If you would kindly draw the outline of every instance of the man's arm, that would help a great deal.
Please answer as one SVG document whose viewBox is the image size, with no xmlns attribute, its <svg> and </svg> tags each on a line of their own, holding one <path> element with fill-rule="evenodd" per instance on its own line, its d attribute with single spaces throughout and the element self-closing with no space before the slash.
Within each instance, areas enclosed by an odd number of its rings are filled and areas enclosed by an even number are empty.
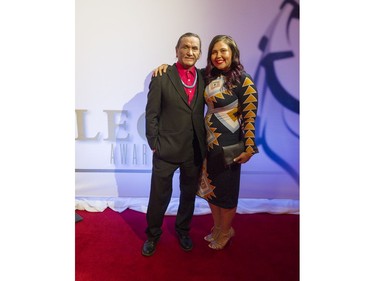
<svg viewBox="0 0 375 281">
<path fill-rule="evenodd" d="M 157 142 L 159 127 L 159 121 L 161 110 L 161 76 L 152 78 L 150 83 L 145 113 L 146 121 L 146 136 L 149 145 L 152 150 L 155 151 Z"/>
<path fill-rule="evenodd" d="M 163 64 L 161 65 L 155 69 L 153 71 L 153 77 L 159 76 L 158 75 L 158 73 L 161 77 L 164 72 L 165 74 L 169 65 L 167 64 Z"/>
</svg>

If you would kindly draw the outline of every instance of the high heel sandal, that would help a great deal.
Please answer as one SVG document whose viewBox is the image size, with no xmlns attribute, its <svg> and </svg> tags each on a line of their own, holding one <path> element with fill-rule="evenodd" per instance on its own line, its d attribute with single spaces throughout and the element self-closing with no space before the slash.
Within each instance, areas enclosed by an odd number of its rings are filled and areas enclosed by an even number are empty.
<svg viewBox="0 0 375 281">
<path fill-rule="evenodd" d="M 205 240 L 209 242 L 211 242 L 217 239 L 220 233 L 220 228 L 218 228 L 214 226 L 211 229 L 211 233 L 208 235 L 204 237 L 204 241 Z"/>
<path fill-rule="evenodd" d="M 220 232 L 218 238 L 212 241 L 209 245 L 209 247 L 215 250 L 222 250 L 227 244 L 235 234 L 235 232 L 233 228 L 231 227 L 229 231 L 226 233 Z"/>
</svg>

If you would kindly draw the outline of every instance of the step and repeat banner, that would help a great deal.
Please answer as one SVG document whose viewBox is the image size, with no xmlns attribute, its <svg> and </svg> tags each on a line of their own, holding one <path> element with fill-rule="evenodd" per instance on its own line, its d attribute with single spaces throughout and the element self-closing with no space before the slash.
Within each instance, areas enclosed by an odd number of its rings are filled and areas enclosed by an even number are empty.
<svg viewBox="0 0 375 281">
<path fill-rule="evenodd" d="M 186 32 L 198 33 L 202 41 L 202 55 L 197 64 L 198 69 L 205 67 L 209 42 L 215 35 L 224 34 L 232 36 L 239 45 L 242 63 L 255 80 L 259 93 L 259 104 L 256 128 L 258 148 L 260 152 L 242 167 L 240 198 L 299 200 L 299 1 L 261 0 L 206 1 L 152 0 L 76 0 L 76 101 L 75 105 L 76 121 L 75 153 L 76 157 L 76 198 L 148 198 L 153 157 L 145 137 L 145 107 L 152 70 L 163 63 L 174 64 L 175 60 L 175 46 L 180 35 Z M 175 187 L 173 197 L 178 197 L 178 172 L 174 178 Z"/>
</svg>

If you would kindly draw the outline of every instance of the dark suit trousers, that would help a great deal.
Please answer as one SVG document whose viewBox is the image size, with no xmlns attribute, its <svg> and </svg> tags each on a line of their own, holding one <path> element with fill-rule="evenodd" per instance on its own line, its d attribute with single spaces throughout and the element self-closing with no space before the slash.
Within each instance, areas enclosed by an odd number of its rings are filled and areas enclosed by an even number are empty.
<svg viewBox="0 0 375 281">
<path fill-rule="evenodd" d="M 196 194 L 198 186 L 199 177 L 201 170 L 201 161 L 194 161 L 193 153 L 192 154 L 192 158 L 182 163 L 171 163 L 158 158 L 154 153 L 153 160 L 153 164 L 150 195 L 146 217 L 148 226 L 147 225 L 146 231 L 149 240 L 158 240 L 162 233 L 162 226 L 164 216 L 171 199 L 172 193 L 172 182 L 175 171 L 179 168 L 180 170 L 180 192 L 179 205 L 176 218 L 175 227 L 176 232 L 181 235 L 187 235 L 190 229 L 190 225 L 194 211 Z"/>
</svg>

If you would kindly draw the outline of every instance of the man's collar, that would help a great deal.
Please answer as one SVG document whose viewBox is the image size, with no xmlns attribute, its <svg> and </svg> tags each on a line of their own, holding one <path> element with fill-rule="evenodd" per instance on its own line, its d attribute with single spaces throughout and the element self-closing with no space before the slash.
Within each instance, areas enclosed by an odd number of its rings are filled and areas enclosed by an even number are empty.
<svg viewBox="0 0 375 281">
<path fill-rule="evenodd" d="M 177 70 L 183 72 L 185 72 L 189 71 L 193 73 L 194 75 L 195 71 L 195 66 L 190 67 L 189 69 L 185 69 L 182 65 L 182 64 L 177 61 L 176 64 Z"/>
</svg>

